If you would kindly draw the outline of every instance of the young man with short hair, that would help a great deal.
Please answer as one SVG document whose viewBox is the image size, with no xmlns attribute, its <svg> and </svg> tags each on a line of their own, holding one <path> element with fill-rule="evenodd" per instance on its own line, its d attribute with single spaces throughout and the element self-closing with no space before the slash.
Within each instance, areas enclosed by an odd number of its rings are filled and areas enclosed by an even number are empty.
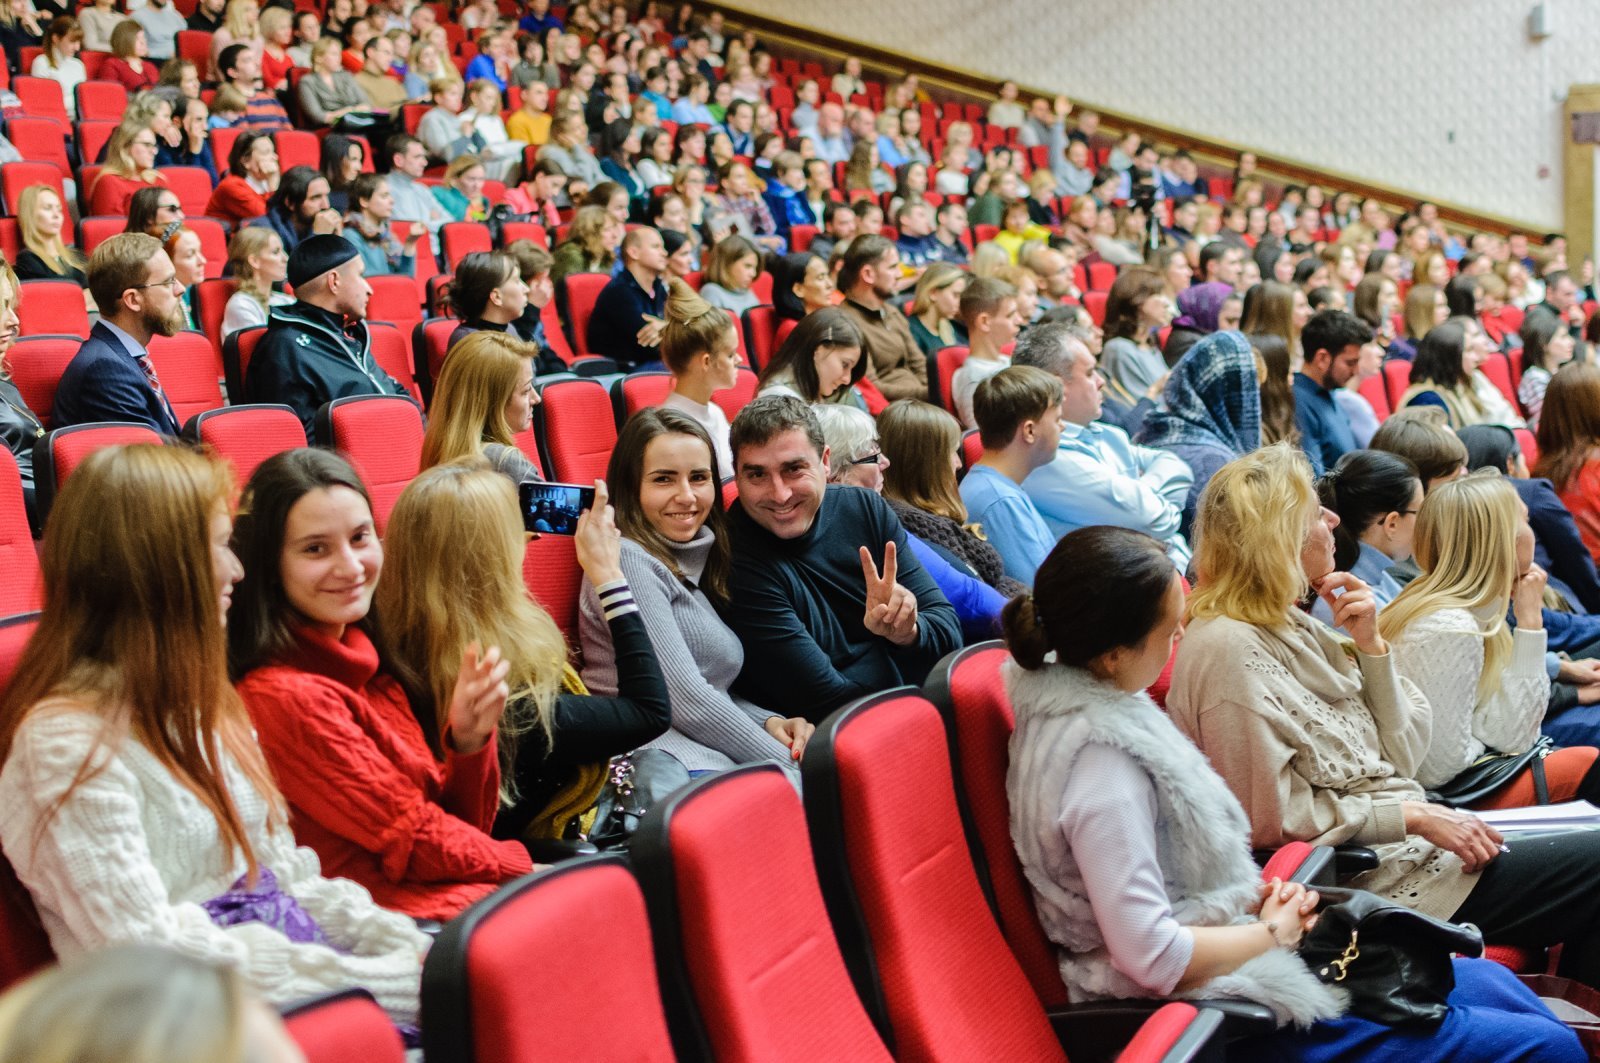
<svg viewBox="0 0 1600 1063">
<path fill-rule="evenodd" d="M 910 398 L 927 399 L 927 361 L 912 335 L 906 315 L 890 301 L 899 291 L 901 276 L 899 252 L 893 243 L 881 235 L 863 234 L 850 241 L 839 276 L 839 288 L 846 295 L 842 308 L 862 330 L 870 352 L 866 376 L 888 400 Z"/>
<path fill-rule="evenodd" d="M 1358 370 L 1362 346 L 1372 340 L 1372 330 L 1361 320 L 1344 311 L 1329 309 L 1313 314 L 1302 331 L 1302 348 L 1305 353 L 1304 364 L 1294 377 L 1295 419 L 1301 438 L 1301 445 L 1318 476 L 1334 465 L 1345 452 L 1358 449 L 1349 419 L 1336 403 L 1333 392 L 1346 384 Z"/>
<path fill-rule="evenodd" d="M 1057 540 L 1021 485 L 1030 473 L 1054 460 L 1062 430 L 1063 385 L 1061 379 L 1032 366 L 1010 366 L 979 383 L 972 401 L 983 450 L 982 456 L 960 483 L 960 493 L 971 523 L 982 527 L 985 536 L 1001 555 L 1007 576 L 1029 585 Z"/>
<path fill-rule="evenodd" d="M 935 213 L 936 227 L 933 235 L 938 247 L 938 259 L 965 266 L 969 261 L 969 254 L 963 238 L 968 230 L 968 218 L 966 206 L 958 197 L 945 200 Z"/>
<path fill-rule="evenodd" d="M 1010 364 L 1010 357 L 1001 349 L 1015 340 L 1023 324 L 1017 304 L 1017 289 L 1011 284 L 997 278 L 974 277 L 969 280 L 960 300 L 959 316 L 967 330 L 969 353 L 967 359 L 954 373 L 951 381 L 952 401 L 963 429 L 976 427 L 973 400 L 974 391 L 982 381 L 996 374 Z"/>
<path fill-rule="evenodd" d="M 667 257 L 660 231 L 642 226 L 627 232 L 620 249 L 624 268 L 609 281 L 599 294 L 588 324 L 588 341 L 591 352 L 612 358 L 627 373 L 660 362 L 659 343 L 664 328 L 667 290 L 663 277 L 667 267 Z"/>
</svg>

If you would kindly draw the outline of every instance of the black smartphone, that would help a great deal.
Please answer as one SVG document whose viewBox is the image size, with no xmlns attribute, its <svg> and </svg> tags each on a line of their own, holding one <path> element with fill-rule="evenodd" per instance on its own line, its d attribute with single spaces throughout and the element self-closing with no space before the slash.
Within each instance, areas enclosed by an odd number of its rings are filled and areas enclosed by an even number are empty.
<svg viewBox="0 0 1600 1063">
<path fill-rule="evenodd" d="M 519 485 L 520 502 L 525 529 L 531 532 L 570 535 L 575 534 L 580 514 L 594 505 L 595 489 L 589 486 L 528 481 Z"/>
</svg>

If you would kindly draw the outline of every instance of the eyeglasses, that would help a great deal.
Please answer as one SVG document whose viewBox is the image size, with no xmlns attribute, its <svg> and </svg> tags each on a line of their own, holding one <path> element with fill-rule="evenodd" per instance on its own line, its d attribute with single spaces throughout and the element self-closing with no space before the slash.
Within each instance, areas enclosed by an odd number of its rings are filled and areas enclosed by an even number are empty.
<svg viewBox="0 0 1600 1063">
<path fill-rule="evenodd" d="M 183 214 L 184 210 L 181 204 L 175 202 L 173 203 L 166 203 L 158 204 L 157 211 Z"/>
<path fill-rule="evenodd" d="M 165 280 L 130 286 L 123 290 L 140 290 L 150 288 L 181 288 L 176 272 L 175 273 Z"/>
<path fill-rule="evenodd" d="M 148 148 L 153 149 L 157 147 L 155 139 L 147 140 L 137 139 L 132 142 L 132 146 Z"/>
<path fill-rule="evenodd" d="M 843 464 L 854 466 L 876 465 L 880 463 L 883 457 L 881 449 L 859 458 L 847 461 Z"/>
</svg>

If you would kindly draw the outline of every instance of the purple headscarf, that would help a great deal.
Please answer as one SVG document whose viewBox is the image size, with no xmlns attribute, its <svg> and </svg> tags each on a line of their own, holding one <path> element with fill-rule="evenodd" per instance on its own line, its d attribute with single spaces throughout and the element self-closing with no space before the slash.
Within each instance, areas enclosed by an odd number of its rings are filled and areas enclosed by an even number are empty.
<svg viewBox="0 0 1600 1063">
<path fill-rule="evenodd" d="M 1209 334 L 1217 330 L 1220 308 L 1225 301 L 1236 294 L 1232 286 L 1222 282 L 1207 282 L 1190 286 L 1178 295 L 1177 302 L 1181 315 L 1173 323 L 1174 327 L 1188 328 Z"/>
</svg>

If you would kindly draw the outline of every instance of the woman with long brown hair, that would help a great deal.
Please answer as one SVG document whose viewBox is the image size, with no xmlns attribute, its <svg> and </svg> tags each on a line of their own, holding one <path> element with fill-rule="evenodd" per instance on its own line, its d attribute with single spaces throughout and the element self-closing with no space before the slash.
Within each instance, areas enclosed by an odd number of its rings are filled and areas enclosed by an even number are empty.
<svg viewBox="0 0 1600 1063">
<path fill-rule="evenodd" d="M 1600 560 L 1600 367 L 1587 363 L 1572 363 L 1555 374 L 1546 389 L 1537 435 L 1539 454 L 1533 473 L 1537 477 L 1549 479 L 1577 524 L 1582 539 L 1592 555 Z"/>
<path fill-rule="evenodd" d="M 1109 386 L 1132 404 L 1169 371 L 1154 335 L 1172 320 L 1174 308 L 1167 295 L 1166 283 L 1157 272 L 1144 266 L 1123 270 L 1108 293 L 1105 314 L 1101 369 Z"/>
<path fill-rule="evenodd" d="M 1283 337 L 1272 333 L 1257 333 L 1246 336 L 1258 361 L 1261 401 L 1261 444 L 1269 444 L 1283 440 L 1298 445 L 1299 435 L 1295 418 L 1295 403 L 1290 366 L 1289 348 Z"/>
<path fill-rule="evenodd" d="M 116 943 L 160 943 L 197 958 L 235 965 L 267 999 L 280 1004 L 330 989 L 363 985 L 399 1021 L 415 1021 L 425 939 L 408 919 L 381 911 L 358 885 L 320 877 L 314 856 L 294 846 L 286 807 L 254 737 L 244 706 L 228 680 L 224 628 L 241 565 L 230 548 L 232 483 L 227 464 L 190 451 L 153 444 L 99 450 L 76 469 L 55 502 L 43 549 L 45 608 L 0 708 L 0 844 L 36 904 L 56 954 L 65 959 Z"/>
</svg>

